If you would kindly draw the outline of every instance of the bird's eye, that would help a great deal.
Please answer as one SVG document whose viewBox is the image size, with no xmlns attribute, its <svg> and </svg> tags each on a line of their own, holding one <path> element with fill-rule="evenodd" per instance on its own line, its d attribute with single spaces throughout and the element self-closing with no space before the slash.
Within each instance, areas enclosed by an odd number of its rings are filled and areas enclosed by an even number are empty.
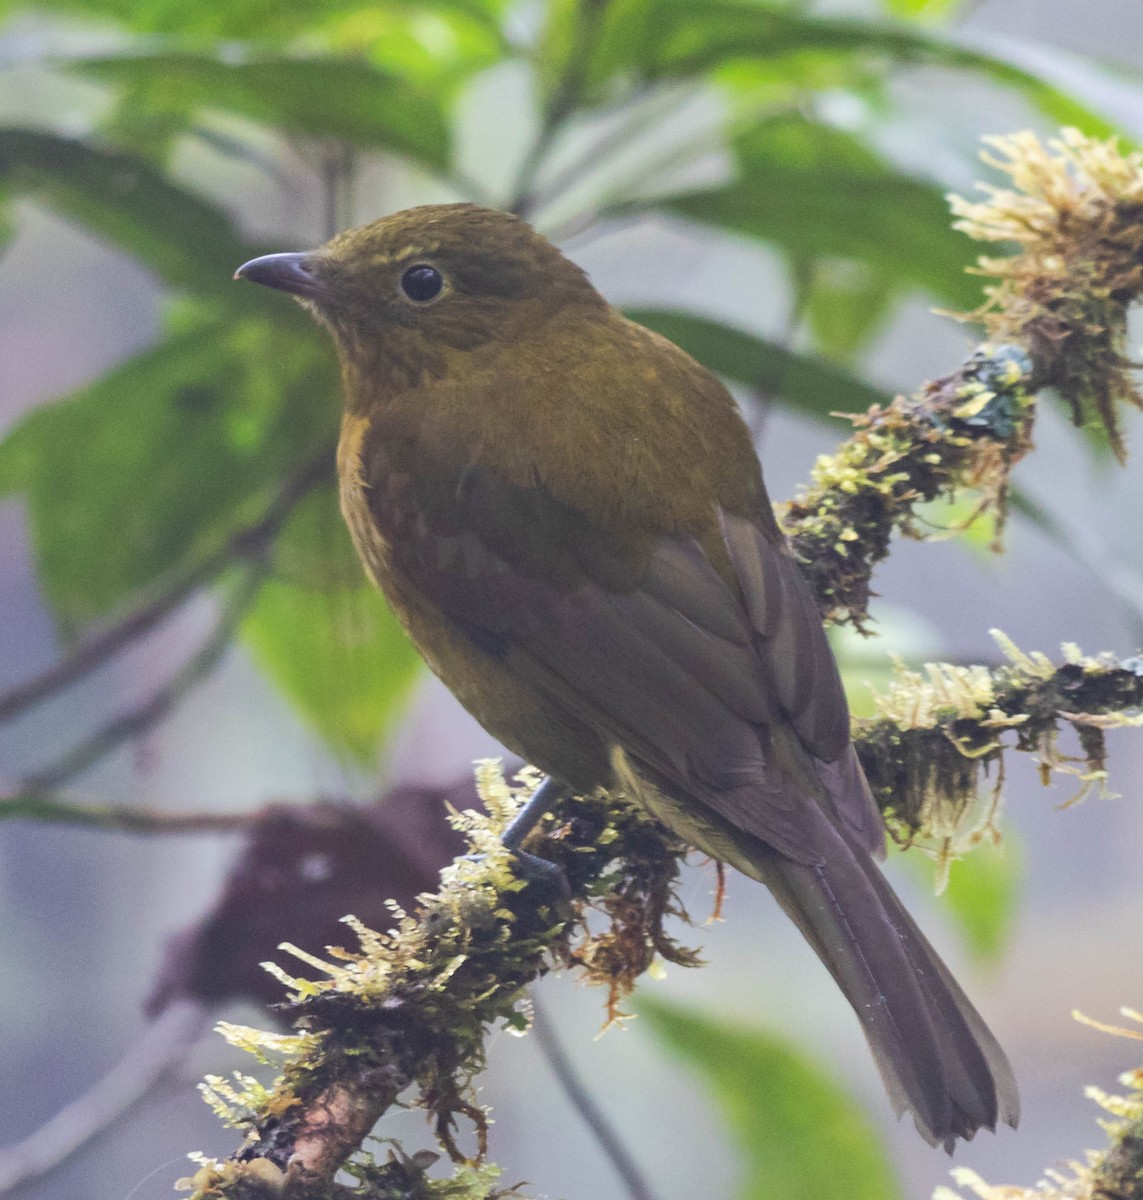
<svg viewBox="0 0 1143 1200">
<path fill-rule="evenodd" d="M 401 279 L 401 287 L 406 296 L 415 302 L 424 303 L 434 299 L 440 292 L 443 286 L 443 277 L 437 269 L 427 264 L 415 264 L 405 271 Z"/>
</svg>

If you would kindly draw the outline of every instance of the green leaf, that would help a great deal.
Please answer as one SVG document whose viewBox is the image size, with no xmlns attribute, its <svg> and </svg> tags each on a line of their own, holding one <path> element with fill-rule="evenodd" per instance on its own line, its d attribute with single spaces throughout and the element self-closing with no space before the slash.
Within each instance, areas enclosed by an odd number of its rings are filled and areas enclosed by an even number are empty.
<svg viewBox="0 0 1143 1200">
<path fill-rule="evenodd" d="M 773 1034 L 726 1024 L 699 1013 L 639 994 L 638 1015 L 669 1050 L 699 1074 L 713 1092 L 742 1155 L 745 1171 L 739 1200 L 894 1200 L 903 1194 L 876 1129 L 857 1104 L 828 1074 Z"/>
<path fill-rule="evenodd" d="M 852 134 L 795 116 L 780 116 L 755 124 L 733 142 L 739 172 L 732 183 L 703 192 L 691 192 L 668 199 L 665 206 L 699 222 L 772 242 L 802 258 L 839 258 L 863 263 L 879 275 L 924 290 L 951 305 L 969 309 L 980 302 L 980 283 L 964 274 L 977 253 L 968 239 L 953 230 L 943 190 L 894 168 Z"/>
<path fill-rule="evenodd" d="M 111 18 L 128 28 L 142 32 L 192 35 L 203 38 L 255 38 L 262 42 L 272 39 L 291 40 L 320 27 L 325 19 L 361 14 L 360 0 L 229 0 L 225 3 L 207 4 L 199 0 L 37 0 L 35 9 Z M 508 0 L 389 0 L 368 6 L 377 19 L 397 20 L 406 15 L 428 22 L 458 14 L 496 30 Z M 0 0 L 0 14 L 27 8 L 23 0 Z"/>
<path fill-rule="evenodd" d="M 827 259 L 814 262 L 806 293 L 805 316 L 816 342 L 828 356 L 844 362 L 850 361 L 870 344 L 888 323 L 900 288 L 892 276 L 861 262 Z"/>
<path fill-rule="evenodd" d="M 981 963 L 992 964 L 998 962 L 1009 943 L 1014 924 L 1023 879 L 1022 858 L 1019 842 L 1009 829 L 1000 847 L 986 841 L 974 848 L 961 859 L 951 865 L 948 883 L 941 898 L 956 922 L 970 951 Z"/>
<path fill-rule="evenodd" d="M 908 18 L 938 19 L 954 12 L 961 5 L 961 0 L 882 0 L 884 8 L 893 15 Z"/>
<path fill-rule="evenodd" d="M 649 80 L 695 76 L 744 60 L 766 61 L 855 58 L 921 65 L 936 65 L 978 73 L 997 83 L 1018 90 L 1055 123 L 1076 125 L 1092 135 L 1107 136 L 1115 131 L 1106 120 L 1030 70 L 955 40 L 952 35 L 915 25 L 816 15 L 797 8 L 772 6 L 752 0 L 615 0 L 607 9 L 586 77 L 594 93 L 602 96 L 616 77 L 635 73 Z"/>
<path fill-rule="evenodd" d="M 283 532 L 276 560 L 278 576 L 264 587 L 241 632 L 258 663 L 294 705 L 303 719 L 335 748 L 365 763 L 372 762 L 420 667 L 421 660 L 377 590 L 367 582 L 340 515 L 333 487 L 313 494 L 299 509 Z"/>
<path fill-rule="evenodd" d="M 165 113 L 173 108 L 228 110 L 290 134 L 337 138 L 360 146 L 393 150 L 438 168 L 447 164 L 450 151 L 449 127 L 437 97 L 397 76 L 351 58 L 271 58 L 237 61 L 186 53 L 157 53 L 83 60 L 71 64 L 71 69 L 93 79 L 128 85 L 132 108 L 152 106 Z"/>
<path fill-rule="evenodd" d="M 1011 830 L 1006 830 L 1000 846 L 985 839 L 950 865 L 946 887 L 938 896 L 938 901 L 959 932 L 968 951 L 976 961 L 985 966 L 992 966 L 1000 961 L 1009 943 L 1015 922 L 1023 878 L 1023 856 L 1018 838 Z M 912 871 L 933 887 L 936 882 L 936 863 L 928 855 L 912 852 L 902 856 Z"/>
<path fill-rule="evenodd" d="M 376 6 L 355 7 L 322 23 L 316 38 L 332 52 L 358 57 L 364 56 L 377 67 L 394 72 L 444 98 L 451 98 L 474 74 L 515 52 L 501 30 L 497 10 L 501 7 L 500 0 L 485 5 L 482 0 L 453 7 L 442 4 L 400 12 Z"/>
<path fill-rule="evenodd" d="M 99 618 L 177 564 L 215 549 L 239 527 L 259 514 L 288 473 L 334 439 L 339 408 L 333 358 L 318 331 L 292 321 L 213 319 L 198 321 L 63 401 L 31 412 L 0 445 L 0 493 L 22 492 L 29 512 L 41 583 L 66 629 Z"/>
<path fill-rule="evenodd" d="M 27 195 L 141 260 L 169 284 L 206 294 L 218 294 L 231 287 L 232 272 L 253 252 L 220 209 L 164 177 L 153 165 L 138 157 L 45 132 L 16 128 L 0 128 L 0 191 L 7 195 Z"/>
<path fill-rule="evenodd" d="M 736 383 L 780 396 L 792 410 L 825 420 L 836 411 L 864 411 L 874 404 L 885 404 L 893 397 L 825 360 L 796 351 L 697 315 L 673 310 L 631 309 L 626 315 L 670 339 L 711 370 Z"/>
</svg>

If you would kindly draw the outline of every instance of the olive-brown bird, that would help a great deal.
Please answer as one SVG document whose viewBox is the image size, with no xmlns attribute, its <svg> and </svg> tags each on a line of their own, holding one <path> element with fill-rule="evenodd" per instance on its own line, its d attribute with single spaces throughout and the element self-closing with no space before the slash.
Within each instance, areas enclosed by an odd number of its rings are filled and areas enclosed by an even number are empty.
<svg viewBox="0 0 1143 1200">
<path fill-rule="evenodd" d="M 679 348 L 608 306 L 580 269 L 522 220 L 468 204 L 413 208 L 340 235 L 315 252 L 268 255 L 241 266 L 237 276 L 294 294 L 332 331 L 347 397 L 338 456 L 343 511 L 361 557 L 432 668 L 493 736 L 550 776 L 540 804 L 557 788 L 623 787 L 687 842 L 766 884 L 828 968 L 859 1017 L 897 1112 L 908 1109 L 925 1139 L 945 1146 L 1018 1116 L 1017 1088 L 1002 1049 L 872 862 L 884 854 L 884 827 L 852 747 L 846 697 L 814 601 L 776 523 L 748 431 L 723 384 Z"/>
</svg>

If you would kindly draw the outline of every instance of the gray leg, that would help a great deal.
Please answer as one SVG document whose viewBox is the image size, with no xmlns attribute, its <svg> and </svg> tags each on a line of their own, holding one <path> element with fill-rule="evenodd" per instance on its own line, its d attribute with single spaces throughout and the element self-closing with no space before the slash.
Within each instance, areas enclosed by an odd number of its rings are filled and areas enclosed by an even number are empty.
<svg viewBox="0 0 1143 1200">
<path fill-rule="evenodd" d="M 511 850 L 518 851 L 523 841 L 531 831 L 562 797 L 567 794 L 567 789 L 549 777 L 545 777 L 531 797 L 505 830 L 501 839 L 502 844 Z"/>
<path fill-rule="evenodd" d="M 502 844 L 514 853 L 519 865 L 519 872 L 523 877 L 536 881 L 547 883 L 566 896 L 571 892 L 563 871 L 558 865 L 538 856 L 521 851 L 520 846 L 531 831 L 559 800 L 568 794 L 568 789 L 547 776 L 503 833 L 501 839 Z"/>
</svg>

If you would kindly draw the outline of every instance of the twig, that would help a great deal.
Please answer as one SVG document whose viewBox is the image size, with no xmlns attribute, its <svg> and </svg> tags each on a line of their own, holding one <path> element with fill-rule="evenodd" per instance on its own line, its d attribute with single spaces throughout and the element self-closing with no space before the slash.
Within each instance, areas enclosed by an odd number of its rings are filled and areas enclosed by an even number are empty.
<svg viewBox="0 0 1143 1200">
<path fill-rule="evenodd" d="M 342 141 L 324 145 L 321 155 L 321 177 L 323 193 L 324 227 L 324 240 L 332 238 L 341 230 L 348 228 L 354 224 L 354 203 L 353 188 L 356 172 L 356 156 L 352 147 Z"/>
<path fill-rule="evenodd" d="M 545 106 L 540 127 L 519 168 L 514 186 L 510 190 L 511 199 L 506 208 L 522 217 L 527 217 L 535 205 L 533 193 L 537 174 L 556 136 L 569 117 L 575 112 L 590 64 L 593 43 L 606 8 L 607 0 L 577 0 L 576 32 L 577 44 L 569 49 L 564 69 Z"/>
<path fill-rule="evenodd" d="M 1066 661 L 1058 666 L 1040 653 L 1024 653 L 999 631 L 992 631 L 1008 661 L 996 668 L 935 663 L 913 672 L 900 665 L 887 692 L 877 698 L 878 716 L 855 722 L 855 744 L 873 792 L 896 837 L 904 843 L 925 842 L 946 859 L 984 835 L 995 836 L 994 813 L 973 829 L 971 821 L 987 776 L 1002 780 L 1005 755 L 1010 748 L 1036 755 L 1045 784 L 1058 772 L 1077 778 L 1081 795 L 1091 788 L 1104 788 L 1108 777 L 1104 730 L 1143 725 L 1143 659 L 1118 660 L 1111 655 L 1085 656 L 1075 646 L 1065 647 Z M 1074 727 L 1080 743 L 1080 758 L 1069 758 L 1058 750 L 1059 732 Z"/>
<path fill-rule="evenodd" d="M 148 1029 L 125 1057 L 84 1094 L 22 1140 L 0 1148 L 0 1196 L 35 1182 L 62 1164 L 74 1152 L 111 1127 L 114 1122 L 133 1107 L 183 1062 L 188 1052 L 206 1028 L 207 1010 L 201 1003 L 183 1000 L 171 1005 Z"/>
<path fill-rule="evenodd" d="M 153 595 L 109 625 L 82 638 L 65 657 L 44 672 L 0 695 L 0 722 L 9 720 L 59 691 L 70 686 L 169 617 L 194 593 L 207 585 L 234 562 L 263 552 L 276 536 L 299 501 L 322 482 L 333 477 L 334 461 L 332 447 L 325 447 L 288 477 L 257 521 L 237 531 L 221 547 L 196 562 L 176 569 Z"/>
<path fill-rule="evenodd" d="M 17 784 L 14 790 L 19 793 L 47 792 L 59 787 L 90 767 L 127 741 L 144 733 L 166 717 L 214 668 L 230 645 L 237 627 L 257 596 L 265 577 L 267 568 L 264 561 L 256 561 L 246 571 L 227 600 L 214 628 L 200 646 L 163 686 L 137 707 L 109 722 L 47 767 L 30 774 Z"/>
<path fill-rule="evenodd" d="M 0 796 L 0 822 L 7 820 L 23 820 L 46 824 L 58 824 L 111 832 L 144 834 L 229 833 L 247 830 L 257 813 L 171 812 L 135 808 L 127 805 L 96 803 L 68 799 L 60 795 L 23 791 L 19 793 Z"/>
<path fill-rule="evenodd" d="M 589 145 L 582 153 L 553 175 L 542 187 L 536 186 L 527 201 L 529 210 L 539 209 L 580 181 L 584 173 L 597 170 L 617 152 L 629 148 L 633 140 L 694 99 L 694 92 L 679 87 L 653 92 L 643 86 L 626 98 L 625 109 L 615 116 L 615 124 Z"/>
<path fill-rule="evenodd" d="M 534 1032 L 551 1068 L 569 1101 L 586 1124 L 626 1188 L 631 1200 L 655 1200 L 655 1196 L 626 1145 L 622 1141 L 610 1120 L 599 1106 L 567 1053 L 554 1025 L 537 995 L 533 994 L 532 1000 Z"/>
</svg>

